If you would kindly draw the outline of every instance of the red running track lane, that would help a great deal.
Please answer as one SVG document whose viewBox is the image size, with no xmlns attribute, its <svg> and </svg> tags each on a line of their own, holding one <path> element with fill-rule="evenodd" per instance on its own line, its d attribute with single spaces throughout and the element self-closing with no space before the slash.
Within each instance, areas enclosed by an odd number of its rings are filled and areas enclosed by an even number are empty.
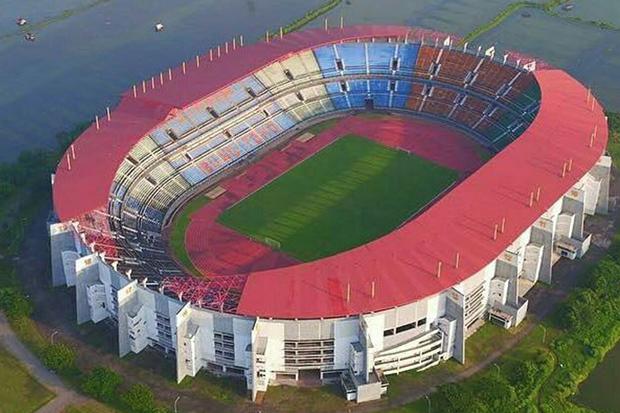
<svg viewBox="0 0 620 413">
<path fill-rule="evenodd" d="M 281 150 L 273 151 L 238 175 L 221 183 L 227 192 L 191 215 L 185 238 L 186 248 L 195 267 L 204 274 L 230 275 L 284 267 L 297 263 L 295 259 L 272 249 L 218 223 L 217 218 L 224 210 L 262 187 L 339 138 L 351 133 L 366 137 L 388 146 L 405 150 L 444 166 L 460 171 L 462 175 L 470 174 L 483 164 L 477 151 L 478 145 L 461 132 L 438 123 L 397 116 L 381 117 L 349 116 L 339 120 L 332 128 L 324 131 L 305 144 L 294 140 Z"/>
</svg>

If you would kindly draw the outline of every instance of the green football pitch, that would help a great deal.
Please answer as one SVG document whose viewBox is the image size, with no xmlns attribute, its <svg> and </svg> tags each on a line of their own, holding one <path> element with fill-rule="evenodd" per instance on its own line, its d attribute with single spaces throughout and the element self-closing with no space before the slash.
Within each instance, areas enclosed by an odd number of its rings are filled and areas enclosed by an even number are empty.
<svg viewBox="0 0 620 413">
<path fill-rule="evenodd" d="M 458 179 L 458 173 L 406 152 L 389 148 L 362 137 L 350 135 L 340 139 L 306 160 L 275 180 L 222 213 L 219 218 L 220 223 L 256 240 L 278 248 L 291 256 L 304 261 L 309 261 L 332 255 L 366 243 L 392 231 Z"/>
</svg>

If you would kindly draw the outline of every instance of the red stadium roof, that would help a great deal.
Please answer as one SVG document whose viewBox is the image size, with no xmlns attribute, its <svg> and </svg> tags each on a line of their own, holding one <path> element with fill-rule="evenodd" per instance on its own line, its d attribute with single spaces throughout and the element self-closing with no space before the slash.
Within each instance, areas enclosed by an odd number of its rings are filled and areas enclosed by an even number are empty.
<svg viewBox="0 0 620 413">
<path fill-rule="evenodd" d="M 94 124 L 74 142 L 75 160 L 69 150 L 57 168 L 53 192 L 55 211 L 61 221 L 66 221 L 107 204 L 111 184 L 119 165 L 134 145 L 150 131 L 169 117 L 174 116 L 174 109 L 184 108 L 230 84 L 286 56 L 314 47 L 339 41 L 353 40 L 357 38 L 388 37 L 433 38 L 447 35 L 422 29 L 415 29 L 399 26 L 351 26 L 343 29 L 333 28 L 328 31 L 318 29 L 291 33 L 281 39 L 277 38 L 268 43 L 262 42 L 243 47 L 229 48 L 229 53 L 210 61 L 208 55 L 202 57 L 198 68 L 194 61 L 186 65 L 185 75 L 181 67 L 172 70 L 172 81 L 168 80 L 168 72 L 164 76 L 164 85 L 160 84 L 159 74 L 154 80 L 145 81 L 146 94 L 141 83 L 136 87 L 138 97 L 134 97 L 132 90 L 125 92 L 120 103 L 112 114 L 110 122 L 102 115 L 99 131 Z"/>
<path fill-rule="evenodd" d="M 237 310 L 238 314 L 279 318 L 329 318 L 377 311 L 405 304 L 436 294 L 473 275 L 498 256 L 591 168 L 605 151 L 607 136 L 606 120 L 601 105 L 587 103 L 588 90 L 562 70 L 544 69 L 534 72 L 542 93 L 540 110 L 533 123 L 520 137 L 417 218 L 398 230 L 366 245 L 319 261 L 249 274 Z M 111 183 L 118 166 L 131 147 L 147 132 L 169 115 L 171 109 L 185 106 L 283 56 L 325 43 L 359 37 L 404 36 L 408 29 L 404 27 L 358 26 L 328 31 L 316 30 L 293 34 L 270 44 L 262 43 L 236 51 L 212 63 L 190 68 L 185 76 L 177 69 L 173 81 L 139 96 L 126 95 L 108 123 L 104 120 L 99 131 L 92 127 L 75 142 L 76 157 L 69 172 L 66 158 L 59 165 L 54 186 L 54 205 L 61 220 L 67 220 L 106 204 Z M 494 228 L 505 218 L 505 231 L 493 240 Z M 530 196 L 540 186 L 541 198 L 529 208 Z M 572 159 L 572 169 L 562 178 L 563 165 Z M 590 137 L 596 125 L 598 131 L 593 147 L 589 147 Z M 459 269 L 454 266 L 457 252 L 460 256 Z M 438 262 L 442 262 L 441 276 L 437 277 Z M 373 281 L 375 286 L 374 298 L 370 292 Z"/>
<path fill-rule="evenodd" d="M 606 119 L 601 106 L 595 104 L 593 112 L 586 102 L 588 90 L 562 70 L 542 70 L 535 73 L 542 95 L 541 107 L 533 123 L 520 137 L 417 218 L 400 229 L 366 245 L 322 260 L 290 267 L 250 274 L 237 310 L 241 314 L 280 318 L 326 318 L 378 311 L 412 302 L 438 293 L 478 272 L 498 256 L 581 178 L 594 165 L 605 150 L 607 141 Z M 505 231 L 493 240 L 495 225 L 500 223 L 506 218 Z M 529 207 L 530 196 L 539 186 L 541 190 L 540 200 Z M 572 158 L 572 169 L 562 178 L 563 165 Z M 591 149 L 588 144 L 596 124 L 599 131 Z M 439 261 L 443 263 L 440 278 L 436 276 Z M 460 256 L 459 269 L 454 266 L 457 252 Z M 370 296 L 373 280 L 375 284 L 375 297 Z M 350 302 L 346 300 L 348 283 L 350 287 Z"/>
</svg>

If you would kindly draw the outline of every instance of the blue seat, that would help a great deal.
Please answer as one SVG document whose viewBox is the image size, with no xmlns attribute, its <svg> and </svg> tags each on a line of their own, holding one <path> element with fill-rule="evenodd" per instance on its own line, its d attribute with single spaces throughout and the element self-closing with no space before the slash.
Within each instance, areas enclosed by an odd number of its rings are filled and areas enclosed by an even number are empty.
<svg viewBox="0 0 620 413">
<path fill-rule="evenodd" d="M 167 134 L 165 131 L 165 128 L 161 128 L 155 130 L 150 133 L 151 138 L 158 144 L 161 146 L 171 141 L 171 139 Z"/>
<path fill-rule="evenodd" d="M 295 127 L 294 126 L 296 122 L 288 115 L 284 113 L 277 115 L 274 119 L 274 120 L 283 130 L 287 130 L 293 127 Z"/>
<path fill-rule="evenodd" d="M 318 48 L 313 51 L 318 64 L 324 78 L 341 75 L 337 69 L 336 64 L 336 54 L 333 45 Z"/>
<path fill-rule="evenodd" d="M 398 72 L 413 73 L 415 69 L 416 65 L 417 58 L 419 50 L 419 44 L 407 43 L 409 44 L 399 44 L 398 47 L 397 57 L 399 61 L 399 67 Z"/>
<path fill-rule="evenodd" d="M 201 170 L 195 166 L 191 166 L 181 172 L 182 176 L 192 185 L 194 185 L 200 182 L 205 179 L 206 179 L 207 175 Z"/>
<path fill-rule="evenodd" d="M 344 68 L 344 75 L 355 74 L 361 74 L 366 73 L 366 55 L 365 48 L 363 43 L 345 43 L 336 45 L 338 56 L 341 60 Z"/>
<path fill-rule="evenodd" d="M 352 80 L 347 82 L 349 90 L 347 94 L 350 104 L 352 108 L 361 108 L 365 106 L 365 101 L 369 94 L 368 91 L 368 82 L 365 80 Z"/>
<path fill-rule="evenodd" d="M 408 98 L 412 91 L 412 86 L 411 82 L 403 81 L 396 81 L 396 90 L 393 94 L 392 99 L 392 107 L 399 108 L 405 108 Z"/>
<path fill-rule="evenodd" d="M 337 110 L 348 109 L 349 105 L 346 98 L 344 94 L 341 90 L 339 83 L 327 83 L 326 88 L 332 101 L 332 103 Z"/>
<path fill-rule="evenodd" d="M 206 143 L 203 144 L 189 151 L 188 152 L 191 158 L 195 159 L 196 158 L 207 152 L 211 149 L 209 145 Z"/>
<path fill-rule="evenodd" d="M 368 65 L 371 73 L 391 73 L 392 60 L 395 55 L 395 44 L 389 43 L 367 43 L 368 57 Z"/>
</svg>

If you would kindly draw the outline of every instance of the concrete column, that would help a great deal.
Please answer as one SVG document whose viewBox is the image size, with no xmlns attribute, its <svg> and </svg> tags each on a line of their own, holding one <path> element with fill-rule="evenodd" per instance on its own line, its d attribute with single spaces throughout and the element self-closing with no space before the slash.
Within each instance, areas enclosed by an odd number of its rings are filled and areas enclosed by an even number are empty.
<svg viewBox="0 0 620 413">
<path fill-rule="evenodd" d="M 54 223 L 49 226 L 52 280 L 52 284 L 54 287 L 66 285 L 66 277 L 62 255 L 63 252 L 71 251 L 78 253 L 75 244 L 75 236 L 73 228 L 69 224 L 61 223 Z"/>
<path fill-rule="evenodd" d="M 87 286 L 99 282 L 99 258 L 95 253 L 76 260 L 76 284 L 75 288 L 76 298 L 76 312 L 77 324 L 82 324 L 91 320 L 91 313 L 87 295 Z"/>
<path fill-rule="evenodd" d="M 550 284 L 552 280 L 552 263 L 553 241 L 553 221 L 545 218 L 540 218 L 534 225 L 532 228 L 530 242 L 543 246 L 543 251 L 541 259 L 540 270 L 538 279 L 543 282 Z"/>
<path fill-rule="evenodd" d="M 570 234 L 570 238 L 578 239 L 582 239 L 583 235 L 585 215 L 585 193 L 583 190 L 571 189 L 568 194 L 563 197 L 562 208 L 562 212 L 574 214 L 575 216 L 572 232 Z"/>
<path fill-rule="evenodd" d="M 596 214 L 608 214 L 609 195 L 610 176 L 612 161 L 610 156 L 602 156 L 589 173 L 596 179 L 600 180 L 601 184 L 598 196 L 598 201 L 596 207 Z"/>
<path fill-rule="evenodd" d="M 457 320 L 456 326 L 454 347 L 453 358 L 461 363 L 465 364 L 465 335 L 464 312 L 464 295 L 454 289 L 451 289 L 446 300 L 446 314 Z"/>
</svg>

